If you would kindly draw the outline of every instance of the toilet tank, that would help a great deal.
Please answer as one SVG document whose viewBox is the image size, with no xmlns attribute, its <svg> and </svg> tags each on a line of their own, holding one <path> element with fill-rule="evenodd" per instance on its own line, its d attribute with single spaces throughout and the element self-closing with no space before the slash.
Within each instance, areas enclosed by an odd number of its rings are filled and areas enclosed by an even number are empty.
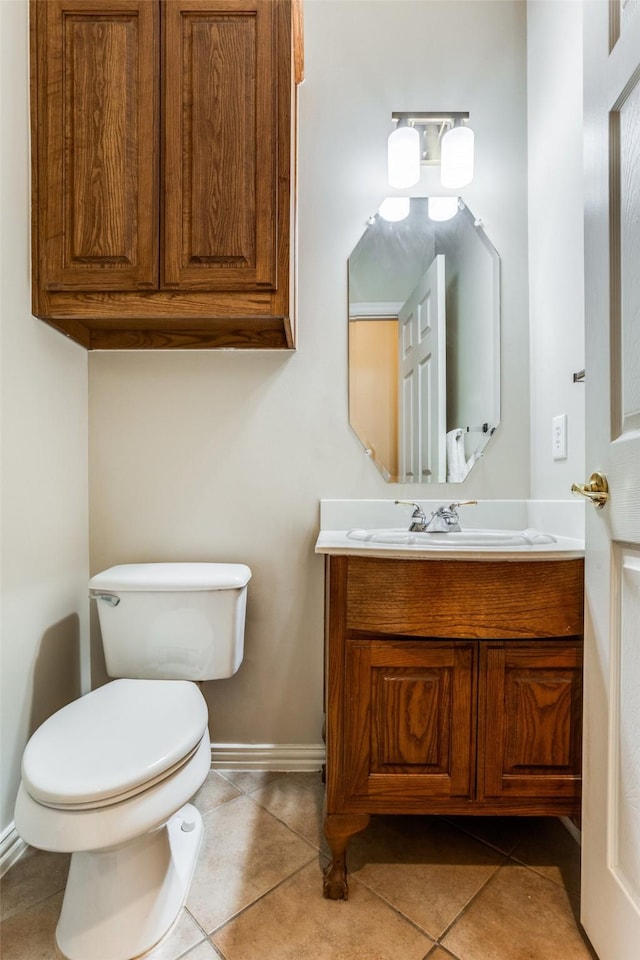
<svg viewBox="0 0 640 960">
<path fill-rule="evenodd" d="M 178 563 L 129 564 L 116 566 L 95 575 L 89 582 L 90 596 L 96 599 L 107 671 L 111 678 L 208 680 L 229 677 L 236 672 L 243 658 L 247 584 L 252 572 L 245 564 L 223 563 Z"/>
</svg>

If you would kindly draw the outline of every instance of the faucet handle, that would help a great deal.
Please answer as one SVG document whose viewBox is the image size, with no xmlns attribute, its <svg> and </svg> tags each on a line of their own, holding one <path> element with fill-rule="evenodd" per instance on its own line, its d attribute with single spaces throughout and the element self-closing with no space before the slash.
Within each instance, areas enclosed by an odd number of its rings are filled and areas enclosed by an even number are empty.
<svg viewBox="0 0 640 960">
<path fill-rule="evenodd" d="M 408 505 L 414 507 L 414 510 L 411 517 L 411 523 L 409 529 L 410 532 L 425 532 L 427 522 L 426 517 L 421 507 L 413 501 L 396 500 L 393 502 L 397 505 Z"/>
<path fill-rule="evenodd" d="M 399 505 L 406 505 L 415 507 L 413 516 L 420 515 L 420 514 L 424 515 L 422 508 L 417 504 L 415 502 L 402 500 L 394 500 L 394 504 Z"/>
<path fill-rule="evenodd" d="M 449 506 L 449 510 L 455 510 L 459 507 L 466 505 L 477 505 L 478 501 L 476 500 L 468 500 L 466 501 L 462 501 L 454 502 Z"/>
</svg>

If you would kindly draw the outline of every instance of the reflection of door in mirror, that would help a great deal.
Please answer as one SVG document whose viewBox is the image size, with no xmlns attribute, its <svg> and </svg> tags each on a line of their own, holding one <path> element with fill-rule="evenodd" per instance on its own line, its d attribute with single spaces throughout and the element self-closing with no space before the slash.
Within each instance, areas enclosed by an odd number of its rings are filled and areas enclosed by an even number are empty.
<svg viewBox="0 0 640 960">
<path fill-rule="evenodd" d="M 446 478 L 446 374 L 445 257 L 439 253 L 435 258 L 399 312 L 398 321 L 399 403 L 400 482 L 444 482 Z"/>
</svg>

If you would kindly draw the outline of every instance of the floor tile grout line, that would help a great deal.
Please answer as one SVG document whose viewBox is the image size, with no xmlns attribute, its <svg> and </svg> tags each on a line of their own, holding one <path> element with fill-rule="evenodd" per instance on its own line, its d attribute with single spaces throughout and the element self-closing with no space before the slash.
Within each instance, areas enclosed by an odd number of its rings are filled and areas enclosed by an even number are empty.
<svg viewBox="0 0 640 960">
<path fill-rule="evenodd" d="M 433 947 L 431 951 L 424 960 L 429 960 L 429 957 L 434 955 L 436 950 L 440 950 L 445 952 L 448 960 L 462 960 L 458 955 L 452 953 L 449 948 L 445 947 L 442 943 L 437 942 L 434 950 Z"/>
<path fill-rule="evenodd" d="M 265 784 L 258 786 L 253 786 L 250 790 L 246 790 L 221 771 L 213 768 L 212 767 L 210 773 L 214 773 L 222 778 L 228 783 L 243 794 L 249 796 L 251 793 L 264 788 Z M 254 771 L 240 770 L 235 773 L 257 773 L 264 772 L 277 774 L 269 783 L 272 783 L 286 775 L 287 771 L 262 771 L 258 770 Z M 232 773 L 235 771 L 228 771 Z"/>
<path fill-rule="evenodd" d="M 444 818 L 448 824 L 458 830 L 466 836 L 487 846 L 491 849 L 519 865 L 554 883 L 562 889 L 567 890 L 566 884 L 549 876 L 535 866 L 527 863 L 516 856 L 515 852 L 522 840 L 522 836 L 507 850 L 488 840 L 479 837 L 470 830 L 455 823 L 455 819 Z"/>
<path fill-rule="evenodd" d="M 466 836 L 488 847 L 503 856 L 510 856 L 517 846 L 521 841 L 521 837 L 514 841 L 507 849 L 488 839 L 480 837 L 472 832 L 471 828 L 462 826 L 455 822 L 455 818 L 442 817 L 449 825 Z"/>
<path fill-rule="evenodd" d="M 232 797 L 222 801 L 211 807 L 205 811 L 201 809 L 195 804 L 194 804 L 203 818 L 209 814 L 228 805 L 246 797 L 247 795 L 239 792 L 238 796 Z"/>
<path fill-rule="evenodd" d="M 348 873 L 349 882 L 365 887 L 374 897 L 380 900 L 403 920 L 424 936 L 432 941 L 428 953 L 438 944 L 438 940 L 416 922 L 405 914 L 393 903 L 377 890 L 371 886 L 364 880 Z"/>
<path fill-rule="evenodd" d="M 509 859 L 508 855 L 503 855 L 503 859 L 501 863 L 497 864 L 495 868 L 475 892 L 466 902 L 455 916 L 437 937 L 437 943 L 445 949 L 447 949 L 442 941 L 468 910 L 507 863 Z"/>
<path fill-rule="evenodd" d="M 454 954 L 446 947 L 437 941 L 434 946 L 423 960 L 429 960 L 429 958 L 434 956 L 436 950 L 440 950 L 445 952 L 448 960 L 462 960 L 458 956 Z"/>
<path fill-rule="evenodd" d="M 196 926 L 202 933 L 202 939 L 204 940 L 208 939 L 208 935 L 206 930 L 191 911 L 185 903 L 182 909 L 190 918 Z M 196 944 L 191 947 L 187 948 L 190 950 L 199 944 Z M 180 960 L 180 958 L 185 954 L 181 954 L 176 960 Z"/>
<path fill-rule="evenodd" d="M 270 815 L 275 820 L 297 837 L 307 843 L 314 850 L 322 855 L 327 856 L 321 845 L 316 845 L 314 842 L 294 828 L 284 820 L 249 794 L 246 794 L 247 798 L 251 800 L 257 807 Z"/>
<path fill-rule="evenodd" d="M 537 875 L 545 879 L 566 891 L 567 891 L 567 885 L 560 880 L 556 880 L 546 874 L 540 869 L 521 860 L 513 854 L 509 855 L 509 860 L 517 865 L 525 868 L 533 872 Z M 557 864 L 556 865 L 561 871 L 561 867 Z"/>
<path fill-rule="evenodd" d="M 17 910 L 6 916 L 0 920 L 0 928 L 6 923 L 14 918 L 22 915 L 30 910 L 40 906 L 57 896 L 64 893 L 66 882 L 65 880 L 65 885 L 59 889 L 48 894 L 40 899 L 36 900 L 19 910 Z"/>
<path fill-rule="evenodd" d="M 206 942 L 210 944 L 214 952 L 215 960 L 227 960 L 227 956 L 223 953 L 222 949 L 217 947 L 213 942 L 209 936 L 206 937 Z"/>
<path fill-rule="evenodd" d="M 311 857 L 309 860 L 302 864 L 290 874 L 279 881 L 267 890 L 226 919 L 206 934 L 207 939 L 210 939 L 217 950 L 220 950 L 214 942 L 212 938 L 230 923 L 238 918 L 273 892 L 286 883 L 307 867 L 314 862 L 315 857 Z"/>
</svg>

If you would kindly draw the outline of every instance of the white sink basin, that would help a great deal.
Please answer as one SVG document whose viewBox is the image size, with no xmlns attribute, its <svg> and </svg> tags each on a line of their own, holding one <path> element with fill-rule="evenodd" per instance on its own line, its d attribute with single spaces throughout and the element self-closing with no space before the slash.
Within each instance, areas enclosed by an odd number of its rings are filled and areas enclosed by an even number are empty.
<svg viewBox="0 0 640 960">
<path fill-rule="evenodd" d="M 533 529 L 517 530 L 473 529 L 448 533 L 412 532 L 399 528 L 397 529 L 352 529 L 347 532 L 347 538 L 351 540 L 366 543 L 421 545 L 425 547 L 447 547 L 476 546 L 485 548 L 493 546 L 502 547 L 528 547 L 557 542 L 554 536 Z"/>
</svg>

